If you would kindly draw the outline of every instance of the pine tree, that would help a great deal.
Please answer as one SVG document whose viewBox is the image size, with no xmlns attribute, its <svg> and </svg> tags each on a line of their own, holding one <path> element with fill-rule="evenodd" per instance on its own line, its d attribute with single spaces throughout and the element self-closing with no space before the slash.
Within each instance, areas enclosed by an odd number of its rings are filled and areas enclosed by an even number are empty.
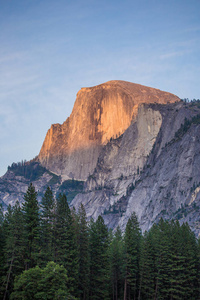
<svg viewBox="0 0 200 300">
<path fill-rule="evenodd" d="M 55 212 L 54 210 L 55 206 L 55 202 L 53 194 L 49 186 L 47 188 L 41 202 L 41 264 L 42 266 L 46 265 L 48 261 L 52 261 L 53 259 L 53 227 L 55 216 Z"/>
<path fill-rule="evenodd" d="M 89 230 L 87 222 L 85 209 L 83 205 L 81 204 L 78 211 L 78 218 L 79 232 L 78 236 L 79 256 L 79 281 L 80 299 L 84 300 L 88 299 L 89 293 L 89 275 L 90 271 L 89 252 Z"/>
<path fill-rule="evenodd" d="M 103 219 L 100 215 L 95 223 L 92 219 L 90 225 L 90 300 L 99 300 L 104 299 L 104 300 L 108 299 L 108 281 L 109 277 L 108 260 L 108 249 L 109 243 L 108 234 L 108 230 Z"/>
<path fill-rule="evenodd" d="M 111 291 L 110 292 L 111 295 L 113 300 L 122 299 L 123 295 L 124 282 L 125 268 L 125 256 L 124 241 L 123 241 L 121 229 L 118 226 L 115 232 L 110 244 L 109 249 L 110 272 Z"/>
<path fill-rule="evenodd" d="M 124 239 L 125 243 L 126 259 L 126 272 L 125 279 L 124 296 L 124 300 L 137 299 L 138 295 L 139 287 L 139 265 L 140 255 L 141 233 L 141 229 L 140 229 L 136 214 L 134 212 L 129 219 L 126 226 Z"/>
<path fill-rule="evenodd" d="M 161 218 L 158 225 L 158 230 L 157 232 L 155 249 L 156 255 L 156 264 L 155 262 L 156 267 L 155 298 L 156 299 L 165 299 L 163 300 L 169 299 L 170 279 L 170 264 L 171 260 L 170 253 L 171 246 L 170 241 L 171 232 L 169 222 L 165 221 Z"/>
<path fill-rule="evenodd" d="M 158 225 L 154 224 L 148 233 L 145 234 L 142 245 L 141 264 L 141 287 L 140 285 L 141 296 L 139 299 L 173 299 L 198 299 L 199 297 L 198 293 L 197 266 L 197 244 L 193 233 L 187 224 L 180 226 L 178 221 L 167 222 L 161 219 Z"/>
<path fill-rule="evenodd" d="M 187 223 L 183 223 L 179 231 L 179 254 L 180 252 L 183 259 L 182 262 L 182 270 L 180 270 L 181 276 L 179 273 L 179 278 L 181 277 L 182 284 L 181 289 L 178 290 L 182 292 L 182 296 L 180 292 L 179 293 L 179 298 L 184 299 L 197 299 L 198 297 L 197 284 L 198 286 L 197 273 L 198 268 L 197 265 L 197 246 L 196 239 L 194 234 Z M 177 266 L 176 269 L 177 271 Z M 176 295 L 178 294 L 177 292 Z"/>
<path fill-rule="evenodd" d="M 6 275 L 5 280 L 5 290 L 3 299 L 6 299 L 9 294 L 12 290 L 13 286 L 14 278 L 21 273 L 24 269 L 25 242 L 23 215 L 20 206 L 18 201 L 12 209 L 9 205 L 8 211 L 5 218 L 5 233 L 6 237 L 5 242 L 5 257 L 6 259 L 5 270 Z"/>
<path fill-rule="evenodd" d="M 171 241 L 171 245 L 170 254 L 171 258 L 169 266 L 170 266 L 170 297 L 173 299 L 186 299 L 184 298 L 185 290 L 185 273 L 186 271 L 184 267 L 184 263 L 186 258 L 183 252 L 183 242 L 180 225 L 178 221 L 171 223 L 171 233 L 170 237 Z"/>
<path fill-rule="evenodd" d="M 143 235 L 141 246 L 140 267 L 140 282 L 139 295 L 138 299 L 152 299 L 154 298 L 155 290 L 155 286 L 156 270 L 155 266 L 156 256 L 156 243 L 155 230 L 157 229 L 157 225 L 151 228 L 149 232 L 145 232 L 144 237 Z"/>
<path fill-rule="evenodd" d="M 64 194 L 62 195 L 60 194 L 57 199 L 56 203 L 55 226 L 55 262 L 62 265 L 66 268 L 68 276 L 69 291 L 70 291 L 72 295 L 77 296 L 78 290 L 77 286 L 78 282 L 78 258 L 77 243 L 77 239 L 75 234 L 75 230 L 73 225 L 73 221 L 70 209 L 68 205 L 66 195 Z"/>
<path fill-rule="evenodd" d="M 37 263 L 39 255 L 39 244 L 40 234 L 39 213 L 39 207 L 37 199 L 37 191 L 36 193 L 35 188 L 31 183 L 29 186 L 27 191 L 24 197 L 23 210 L 25 226 L 26 241 L 27 245 L 26 254 L 26 269 L 28 269 L 34 267 Z"/>
<path fill-rule="evenodd" d="M 189 226 L 187 222 L 182 225 L 182 234 L 185 238 L 185 246 L 184 250 L 186 258 L 186 260 L 184 266 L 187 271 L 187 284 L 186 282 L 187 292 L 186 297 L 190 297 L 194 299 L 199 299 L 200 295 L 199 293 L 198 282 L 198 245 L 197 240 L 194 233 Z M 191 288 L 192 285 L 192 290 Z"/>
</svg>

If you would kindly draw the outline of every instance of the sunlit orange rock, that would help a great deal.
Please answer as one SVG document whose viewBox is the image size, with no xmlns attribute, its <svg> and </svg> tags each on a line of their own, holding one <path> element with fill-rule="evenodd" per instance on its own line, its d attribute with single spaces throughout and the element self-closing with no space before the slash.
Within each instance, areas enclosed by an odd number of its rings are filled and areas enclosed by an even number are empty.
<svg viewBox="0 0 200 300">
<path fill-rule="evenodd" d="M 138 106 L 143 103 L 160 103 L 162 104 L 179 101 L 178 97 L 170 93 L 161 91 L 160 90 L 124 81 L 110 81 L 100 85 L 88 88 L 83 88 L 78 92 L 72 113 L 63 124 L 54 124 L 48 131 L 40 152 L 38 158 L 42 165 L 51 171 L 59 175 L 62 175 L 63 179 L 72 178 L 84 180 L 93 172 L 96 165 L 101 148 L 112 138 L 115 138 L 124 133 L 124 132 L 136 118 L 138 110 Z"/>
</svg>

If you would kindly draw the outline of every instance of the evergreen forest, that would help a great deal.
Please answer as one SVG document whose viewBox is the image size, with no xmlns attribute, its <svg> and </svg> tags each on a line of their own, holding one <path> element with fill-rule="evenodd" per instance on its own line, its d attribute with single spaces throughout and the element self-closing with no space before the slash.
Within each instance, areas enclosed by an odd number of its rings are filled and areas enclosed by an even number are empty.
<svg viewBox="0 0 200 300">
<path fill-rule="evenodd" d="M 65 194 L 61 194 L 55 199 L 50 188 L 46 189 L 40 204 L 37 199 L 37 192 L 31 183 L 24 197 L 24 202 L 21 206 L 18 202 L 13 207 L 9 206 L 7 212 L 0 211 L 0 299 L 21 299 L 25 300 L 36 299 L 45 300 L 49 299 L 112 300 L 136 300 L 162 299 L 167 300 L 180 299 L 195 300 L 200 299 L 199 289 L 200 285 L 200 242 L 191 230 L 187 223 L 180 225 L 178 221 L 168 221 L 161 219 L 158 224 L 154 224 L 150 230 L 142 234 L 137 218 L 134 213 L 129 217 L 124 233 L 118 227 L 114 232 L 108 229 L 100 215 L 95 222 L 92 218 L 88 223 L 83 205 L 77 211 L 70 209 Z"/>
</svg>

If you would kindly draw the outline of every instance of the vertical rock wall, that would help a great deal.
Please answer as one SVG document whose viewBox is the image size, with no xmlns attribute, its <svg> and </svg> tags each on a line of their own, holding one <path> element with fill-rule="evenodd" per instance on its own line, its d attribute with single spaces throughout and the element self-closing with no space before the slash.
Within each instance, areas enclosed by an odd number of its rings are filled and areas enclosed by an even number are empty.
<svg viewBox="0 0 200 300">
<path fill-rule="evenodd" d="M 40 152 L 38 158 L 41 164 L 51 171 L 63 177 L 64 179 L 71 178 L 86 180 L 89 175 L 93 173 L 101 149 L 111 138 L 115 138 L 124 133 L 126 129 L 130 126 L 132 121 L 136 119 L 138 107 L 141 103 L 151 103 L 155 102 L 162 103 L 174 102 L 179 100 L 179 98 L 171 94 L 156 89 L 145 87 L 141 85 L 120 81 L 112 81 L 90 88 L 83 88 L 78 92 L 76 101 L 71 115 L 62 125 L 58 124 L 52 125 L 47 134 Z"/>
</svg>

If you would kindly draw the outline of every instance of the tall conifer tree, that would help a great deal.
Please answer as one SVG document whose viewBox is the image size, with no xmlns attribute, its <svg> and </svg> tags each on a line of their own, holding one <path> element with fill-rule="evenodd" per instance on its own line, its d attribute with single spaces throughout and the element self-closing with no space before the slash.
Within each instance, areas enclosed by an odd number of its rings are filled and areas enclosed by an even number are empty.
<svg viewBox="0 0 200 300">
<path fill-rule="evenodd" d="M 12 209 L 9 205 L 8 211 L 6 215 L 5 222 L 5 236 L 6 234 L 5 243 L 5 259 L 6 257 L 5 271 L 6 275 L 4 288 L 5 290 L 3 299 L 7 299 L 8 296 L 12 290 L 13 286 L 14 278 L 18 275 L 24 270 L 25 246 L 25 240 L 23 216 L 19 203 L 18 201 Z"/>
<path fill-rule="evenodd" d="M 152 227 L 148 233 L 146 231 L 142 239 L 141 247 L 140 266 L 140 282 L 139 295 L 138 300 L 143 299 L 152 299 L 154 298 L 155 288 L 156 268 L 155 270 L 156 252 L 156 238 L 155 234 L 156 234 L 155 230 L 157 229 L 157 225 Z"/>
<path fill-rule="evenodd" d="M 179 222 L 177 221 L 178 222 L 173 222 L 170 224 L 171 228 L 171 235 L 170 237 L 171 241 L 171 245 L 170 254 L 171 258 L 169 262 L 170 270 L 170 295 L 172 299 L 185 299 L 184 297 L 186 285 L 185 276 L 186 274 L 183 273 L 187 272 L 184 267 L 184 263 L 186 258 L 183 249 L 184 246 L 185 248 L 184 242 L 184 238 L 181 233 L 181 228 Z"/>
<path fill-rule="evenodd" d="M 73 227 L 73 222 L 71 212 L 67 202 L 66 194 L 60 194 L 57 199 L 56 204 L 55 227 L 55 259 L 56 263 L 61 264 L 66 268 L 68 276 L 68 281 L 69 287 L 68 287 L 73 296 L 77 296 L 78 292 L 78 287 L 77 289 L 78 281 L 78 257 L 77 244 L 74 226 Z"/>
<path fill-rule="evenodd" d="M 89 230 L 87 222 L 85 209 L 83 205 L 81 204 L 78 211 L 78 215 L 79 233 L 78 237 L 79 253 L 79 281 L 80 299 L 84 300 L 88 299 L 89 293 L 89 283 L 90 271 L 89 250 Z"/>
<path fill-rule="evenodd" d="M 115 232 L 110 245 L 109 250 L 110 270 L 110 279 L 111 287 L 110 292 L 112 296 L 112 299 L 115 300 L 122 299 L 123 297 L 124 280 L 125 272 L 125 251 L 124 244 L 122 236 L 122 233 L 119 227 L 118 227 Z"/>
<path fill-rule="evenodd" d="M 181 272 L 182 285 L 182 289 L 184 297 L 184 299 L 198 299 L 198 287 L 197 289 L 198 284 L 197 275 L 198 277 L 197 255 L 197 244 L 196 239 L 194 234 L 187 223 L 183 223 L 180 229 L 179 235 L 180 243 L 179 252 L 183 258 L 183 269 Z"/>
<path fill-rule="evenodd" d="M 129 219 L 126 226 L 124 239 L 125 243 L 126 259 L 126 272 L 125 279 L 124 296 L 124 300 L 133 300 L 137 299 L 138 295 L 139 287 L 139 265 L 140 255 L 141 233 L 141 229 L 140 229 L 136 214 L 134 212 Z"/>
<path fill-rule="evenodd" d="M 109 277 L 108 260 L 108 249 L 109 243 L 108 234 L 108 230 L 103 219 L 100 215 L 95 223 L 92 219 L 90 225 L 90 300 L 100 300 L 104 299 L 104 300 L 108 299 L 108 281 Z"/>
<path fill-rule="evenodd" d="M 49 186 L 47 188 L 41 202 L 41 263 L 44 267 L 46 263 L 53 260 L 53 227 L 55 216 L 55 210 L 54 212 L 55 206 L 55 202 L 53 194 Z"/>
<path fill-rule="evenodd" d="M 169 297 L 170 281 L 170 260 L 171 238 L 171 232 L 169 222 L 165 221 L 161 218 L 161 219 L 158 225 L 158 230 L 157 232 L 155 250 L 157 255 L 156 256 L 156 274 L 155 293 L 155 299 L 168 299 Z"/>
<path fill-rule="evenodd" d="M 37 199 L 37 193 L 35 190 L 35 188 L 32 183 L 29 186 L 27 191 L 24 197 L 23 210 L 25 226 L 26 241 L 27 245 L 26 254 L 26 269 L 28 269 L 34 267 L 37 263 L 39 255 L 40 230 L 39 217 L 39 207 Z"/>
</svg>

